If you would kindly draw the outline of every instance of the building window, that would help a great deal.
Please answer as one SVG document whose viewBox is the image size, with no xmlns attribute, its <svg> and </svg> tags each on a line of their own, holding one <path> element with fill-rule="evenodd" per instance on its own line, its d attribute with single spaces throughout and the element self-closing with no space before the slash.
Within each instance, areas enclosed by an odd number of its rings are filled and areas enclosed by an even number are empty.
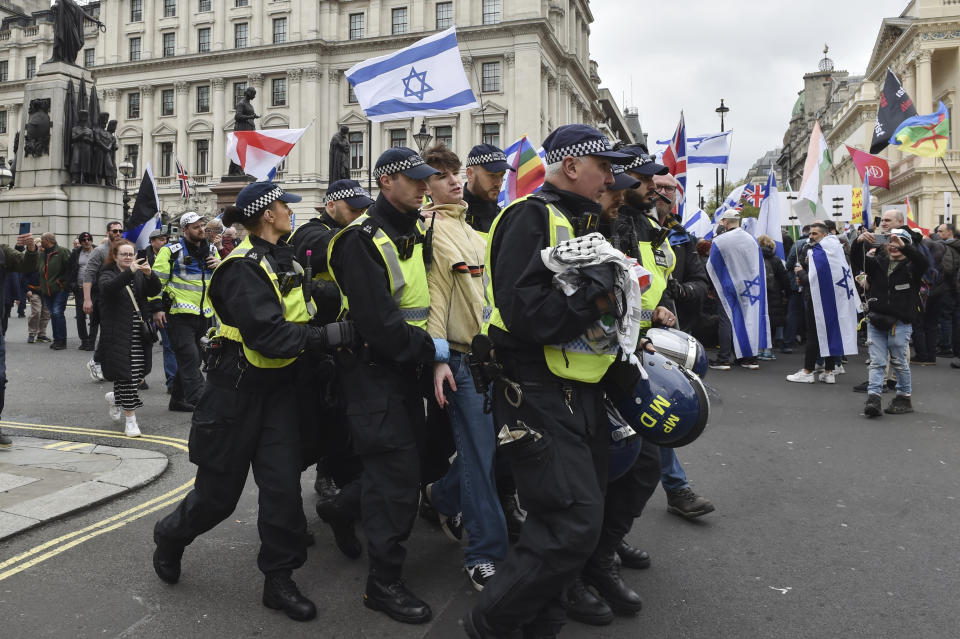
<svg viewBox="0 0 960 639">
<path fill-rule="evenodd" d="M 441 144 L 451 149 L 453 145 L 453 130 L 452 126 L 437 126 L 434 131 L 434 135 L 437 144 Z"/>
<path fill-rule="evenodd" d="M 7 113 L 4 109 L 4 111 L 0 111 L 0 134 L 7 134 Z M 0 163 L 0 166 L 5 166 L 5 164 Z"/>
<path fill-rule="evenodd" d="M 273 44 L 279 44 L 287 42 L 287 20 L 286 16 L 281 18 L 277 18 L 273 20 Z"/>
<path fill-rule="evenodd" d="M 138 173 L 137 172 L 139 149 L 138 145 L 125 145 L 125 158 L 130 161 L 134 168 L 134 174 Z"/>
<path fill-rule="evenodd" d="M 212 11 L 211 0 L 199 0 L 199 4 L 198 9 L 199 12 L 207 12 Z"/>
<path fill-rule="evenodd" d="M 406 146 L 406 129 L 390 129 L 390 147 L 399 147 Z"/>
<path fill-rule="evenodd" d="M 364 165 L 364 141 L 362 132 L 348 132 L 348 139 L 350 146 L 350 167 L 355 170 L 362 169 Z"/>
<path fill-rule="evenodd" d="M 95 62 L 95 49 L 89 48 L 84 50 L 84 66 L 88 68 L 94 66 Z"/>
<path fill-rule="evenodd" d="M 355 13 L 349 15 L 349 39 L 352 40 L 360 39 L 364 37 L 364 13 Z"/>
<path fill-rule="evenodd" d="M 447 29 L 453 26 L 453 2 L 448 1 L 446 2 L 438 2 L 436 6 L 436 29 L 439 30 Z"/>
<path fill-rule="evenodd" d="M 160 176 L 165 177 L 171 176 L 173 172 L 173 142 L 160 142 Z"/>
<path fill-rule="evenodd" d="M 131 0 L 131 4 L 130 19 L 131 22 L 138 22 L 142 21 L 143 17 L 142 13 L 143 0 Z"/>
<path fill-rule="evenodd" d="M 140 119 L 140 93 L 135 92 L 133 93 L 129 93 L 127 97 L 127 119 Z"/>
<path fill-rule="evenodd" d="M 237 7 L 245 7 L 249 6 L 249 0 L 235 0 L 235 2 L 234 6 Z"/>
<path fill-rule="evenodd" d="M 35 77 L 36 71 L 36 56 L 30 56 L 25 59 L 25 75 L 26 79 L 31 79 Z"/>
<path fill-rule="evenodd" d="M 211 49 L 211 28 L 202 28 L 198 30 L 198 52 L 209 52 Z"/>
<path fill-rule="evenodd" d="M 198 140 L 196 143 L 196 161 L 195 166 L 197 175 L 207 175 L 209 167 L 209 140 Z"/>
<path fill-rule="evenodd" d="M 234 105 L 238 104 L 244 97 L 244 93 L 247 87 L 247 82 L 237 82 L 233 84 L 234 101 Z"/>
<path fill-rule="evenodd" d="M 129 39 L 129 61 L 139 61 L 141 58 L 141 37 L 134 37 Z"/>
<path fill-rule="evenodd" d="M 500 62 L 486 62 L 482 64 L 482 81 L 481 90 L 483 93 L 500 92 L 501 88 L 501 83 Z"/>
<path fill-rule="evenodd" d="M 8 61 L 4 60 L 0 62 L 0 82 L 4 82 L 8 80 L 9 77 L 8 72 Z"/>
<path fill-rule="evenodd" d="M 170 116 L 174 115 L 174 89 L 163 89 L 161 92 L 161 116 Z"/>
<path fill-rule="evenodd" d="M 277 78 L 272 80 L 272 106 L 282 106 L 286 105 L 287 98 L 286 97 L 286 78 Z"/>
<path fill-rule="evenodd" d="M 163 7 L 163 17 L 176 17 L 176 0 L 164 0 Z"/>
<path fill-rule="evenodd" d="M 234 28 L 235 34 L 235 48 L 245 48 L 248 44 L 248 23 L 237 23 Z"/>
<path fill-rule="evenodd" d="M 392 35 L 402 35 L 408 33 L 408 11 L 406 7 L 401 8 L 396 8 L 392 9 Z"/>
<path fill-rule="evenodd" d="M 496 123 L 484 123 L 482 126 L 482 143 L 500 147 L 500 124 Z"/>
<path fill-rule="evenodd" d="M 348 89 L 347 103 L 351 104 L 357 104 L 358 102 L 353 84 L 347 82 Z"/>
<path fill-rule="evenodd" d="M 162 38 L 163 46 L 163 57 L 173 57 L 175 54 L 175 33 L 164 33 Z"/>
<path fill-rule="evenodd" d="M 197 113 L 206 113 L 210 111 L 210 86 L 197 86 Z"/>
<path fill-rule="evenodd" d="M 501 22 L 501 0 L 483 0 L 482 9 L 482 24 L 486 25 L 497 24 Z"/>
</svg>

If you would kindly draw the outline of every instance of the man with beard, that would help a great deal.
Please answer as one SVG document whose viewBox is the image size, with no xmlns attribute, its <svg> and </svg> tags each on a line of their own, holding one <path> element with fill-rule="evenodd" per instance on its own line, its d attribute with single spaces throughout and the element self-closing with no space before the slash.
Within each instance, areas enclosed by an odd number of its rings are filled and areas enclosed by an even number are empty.
<svg viewBox="0 0 960 639">
<path fill-rule="evenodd" d="M 466 220 L 469 225 L 485 237 L 499 212 L 498 198 L 507 170 L 513 170 L 506 161 L 506 157 L 502 150 L 490 144 L 481 144 L 473 147 L 467 156 L 466 167 L 467 184 L 464 190 L 463 199 L 469 204 Z"/>
</svg>

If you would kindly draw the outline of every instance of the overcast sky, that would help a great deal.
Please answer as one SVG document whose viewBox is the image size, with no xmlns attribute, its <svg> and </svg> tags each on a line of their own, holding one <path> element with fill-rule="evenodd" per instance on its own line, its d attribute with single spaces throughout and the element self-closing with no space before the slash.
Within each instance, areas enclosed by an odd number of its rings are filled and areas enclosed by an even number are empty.
<svg viewBox="0 0 960 639">
<path fill-rule="evenodd" d="M 836 69 L 863 75 L 883 18 L 899 16 L 908 4 L 907 0 L 807 0 L 800 2 L 745 0 L 673 0 L 665 3 L 648 0 L 593 0 L 589 3 L 595 19 L 591 27 L 591 57 L 598 62 L 602 86 L 610 89 L 620 107 L 636 107 L 653 151 L 656 140 L 671 137 L 683 109 L 688 135 L 719 131 L 719 116 L 714 112 L 722 97 L 731 111 L 725 115 L 725 128 L 733 131 L 729 179 L 740 180 L 763 153 L 781 145 L 804 73 L 816 71 L 826 42 Z M 688 173 L 688 195 L 699 178 L 704 183 L 704 194 L 715 184 L 714 171 L 710 169 Z"/>
</svg>

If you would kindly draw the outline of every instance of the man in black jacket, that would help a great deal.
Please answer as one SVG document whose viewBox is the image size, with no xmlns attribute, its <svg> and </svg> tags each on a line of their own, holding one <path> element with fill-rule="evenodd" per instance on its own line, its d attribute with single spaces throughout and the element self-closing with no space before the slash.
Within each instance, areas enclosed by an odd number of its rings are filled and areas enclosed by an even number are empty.
<svg viewBox="0 0 960 639">
<path fill-rule="evenodd" d="M 864 270 L 856 278 L 866 292 L 868 315 L 868 339 L 870 359 L 868 395 L 863 413 L 869 417 L 881 416 L 881 395 L 888 355 L 897 378 L 896 395 L 884 411 L 889 414 L 900 414 L 912 412 L 911 395 L 911 376 L 908 353 L 912 324 L 919 305 L 919 292 L 923 276 L 929 265 L 927 259 L 913 245 L 920 237 L 916 237 L 904 226 L 889 231 L 886 245 L 868 248 L 877 242 L 877 236 L 869 232 L 863 233 L 857 240 L 851 253 L 851 260 L 854 265 L 862 264 Z"/>
<path fill-rule="evenodd" d="M 484 236 L 488 233 L 493 221 L 499 213 L 498 197 L 507 170 L 514 170 L 506 163 L 506 157 L 501 149 L 489 144 L 480 144 L 472 148 L 467 157 L 466 164 L 467 183 L 463 190 L 463 197 L 468 205 L 466 220 L 469 225 Z"/>
</svg>

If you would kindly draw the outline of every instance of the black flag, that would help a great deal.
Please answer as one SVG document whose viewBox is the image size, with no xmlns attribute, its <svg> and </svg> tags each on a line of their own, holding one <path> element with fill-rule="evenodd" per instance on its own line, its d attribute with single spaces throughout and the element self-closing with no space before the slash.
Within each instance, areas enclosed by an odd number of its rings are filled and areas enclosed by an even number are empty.
<svg viewBox="0 0 960 639">
<path fill-rule="evenodd" d="M 130 230 L 143 224 L 150 219 L 153 218 L 160 209 L 157 188 L 149 162 L 141 180 L 139 188 L 130 216 L 125 223 L 125 229 Z"/>
<path fill-rule="evenodd" d="M 917 110 L 912 100 L 903 88 L 899 80 L 892 71 L 888 68 L 882 91 L 878 97 L 879 106 L 874 133 L 870 148 L 870 153 L 875 154 L 886 148 L 893 133 L 900 124 L 908 118 L 917 115 Z"/>
</svg>

